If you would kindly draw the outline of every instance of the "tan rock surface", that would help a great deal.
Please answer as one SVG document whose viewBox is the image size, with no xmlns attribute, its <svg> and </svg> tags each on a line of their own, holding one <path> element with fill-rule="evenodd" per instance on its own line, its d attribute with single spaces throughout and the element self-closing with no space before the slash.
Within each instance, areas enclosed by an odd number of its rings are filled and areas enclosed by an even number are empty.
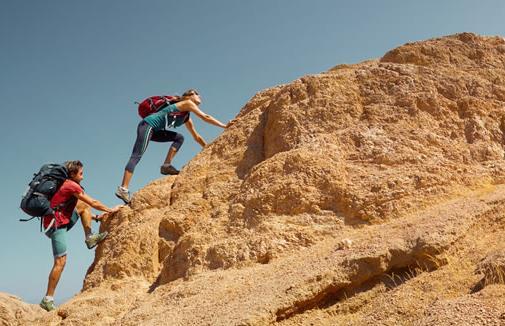
<svg viewBox="0 0 505 326">
<path fill-rule="evenodd" d="M 101 225 L 112 234 L 98 250 L 85 280 L 83 292 L 50 314 L 25 312 L 36 324 L 191 325 L 260 325 L 276 323 L 290 325 L 448 325 L 452 323 L 505 325 L 504 284 L 498 279 L 489 283 L 491 266 L 502 267 L 505 226 L 505 41 L 499 37 L 485 37 L 466 33 L 404 45 L 387 53 L 383 58 L 352 65 L 339 65 L 325 73 L 306 77 L 258 93 L 241 109 L 236 123 L 186 165 L 179 176 L 157 180 L 135 195 L 133 203 Z"/>
<path fill-rule="evenodd" d="M 38 306 L 24 303 L 21 299 L 15 296 L 5 293 L 0 292 L 0 325 L 10 326 L 27 324 L 33 321 L 38 312 L 40 313 Z"/>
<path fill-rule="evenodd" d="M 505 284 L 505 245 L 502 244 L 498 249 L 493 252 L 491 252 L 478 264 L 477 268 L 477 272 L 482 273 L 484 276 L 482 280 L 482 286 L 486 286 L 490 284 Z"/>
</svg>

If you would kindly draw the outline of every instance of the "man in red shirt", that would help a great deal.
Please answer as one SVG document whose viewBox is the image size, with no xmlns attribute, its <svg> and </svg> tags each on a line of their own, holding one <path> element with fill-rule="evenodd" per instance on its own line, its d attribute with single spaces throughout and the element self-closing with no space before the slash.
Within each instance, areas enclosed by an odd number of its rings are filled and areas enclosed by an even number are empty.
<svg viewBox="0 0 505 326">
<path fill-rule="evenodd" d="M 85 235 L 85 242 L 88 248 L 92 249 L 107 236 L 107 232 L 93 234 L 91 228 L 92 215 L 90 206 L 105 213 L 94 218 L 100 220 L 110 213 L 116 212 L 121 206 L 117 206 L 111 209 L 95 199 L 84 193 L 83 188 L 79 185 L 83 178 L 83 164 L 79 161 L 69 161 L 64 164 L 68 171 L 69 179 L 65 180 L 61 186 L 52 198 L 50 203 L 55 213 L 43 217 L 44 228 L 48 228 L 52 224 L 46 234 L 51 240 L 54 259 L 54 263 L 51 271 L 49 275 L 48 284 L 46 295 L 41 301 L 40 306 L 44 309 L 48 311 L 55 309 L 54 300 L 53 296 L 57 285 L 66 262 L 67 249 L 66 240 L 66 232 L 72 228 L 80 217 Z"/>
</svg>

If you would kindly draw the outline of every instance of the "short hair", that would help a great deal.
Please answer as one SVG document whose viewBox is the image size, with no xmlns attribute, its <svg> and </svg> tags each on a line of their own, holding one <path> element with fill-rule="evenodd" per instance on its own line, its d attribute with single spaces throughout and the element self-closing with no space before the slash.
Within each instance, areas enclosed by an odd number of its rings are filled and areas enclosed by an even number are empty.
<svg viewBox="0 0 505 326">
<path fill-rule="evenodd" d="M 69 176 L 71 176 L 77 174 L 78 172 L 83 166 L 82 162 L 78 160 L 74 160 L 72 161 L 66 161 L 64 164 L 68 172 Z"/>
</svg>

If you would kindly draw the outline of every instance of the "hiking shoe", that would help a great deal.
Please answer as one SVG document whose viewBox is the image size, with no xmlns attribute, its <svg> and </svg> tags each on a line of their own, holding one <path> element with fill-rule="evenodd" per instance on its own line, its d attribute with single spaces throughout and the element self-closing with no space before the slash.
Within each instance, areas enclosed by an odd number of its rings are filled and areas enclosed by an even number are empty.
<svg viewBox="0 0 505 326">
<path fill-rule="evenodd" d="M 86 239 L 85 242 L 88 249 L 92 249 L 93 248 L 99 243 L 107 237 L 108 233 L 106 230 L 105 232 L 94 234 L 89 235 Z"/>
<path fill-rule="evenodd" d="M 169 164 L 163 164 L 160 169 L 160 173 L 164 175 L 177 175 L 179 174 L 179 170 L 176 169 L 176 168 Z"/>
<path fill-rule="evenodd" d="M 116 189 L 115 195 L 122 200 L 123 200 L 125 204 L 129 204 L 130 200 L 130 194 L 128 190 L 120 186 L 118 186 L 117 191 Z"/>
<path fill-rule="evenodd" d="M 39 305 L 40 307 L 49 312 L 50 311 L 54 310 L 56 307 L 54 303 L 54 300 L 46 300 L 45 296 L 41 301 Z"/>
</svg>

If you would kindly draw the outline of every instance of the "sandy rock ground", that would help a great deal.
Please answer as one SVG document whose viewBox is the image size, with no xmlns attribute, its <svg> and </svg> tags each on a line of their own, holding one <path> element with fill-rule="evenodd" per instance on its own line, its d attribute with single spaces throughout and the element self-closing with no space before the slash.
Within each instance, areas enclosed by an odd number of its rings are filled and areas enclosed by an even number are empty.
<svg viewBox="0 0 505 326">
<path fill-rule="evenodd" d="M 37 306 L 24 303 L 21 299 L 15 296 L 5 293 L 0 293 L 0 319 L 1 325 L 11 326 L 27 324 L 31 322 L 35 319 L 37 315 L 40 315 L 40 310 Z"/>
<path fill-rule="evenodd" d="M 102 223 L 101 229 L 110 231 L 110 237 L 97 248 L 94 262 L 88 271 L 82 292 L 50 314 L 3 293 L 0 297 L 0 318 L 6 325 L 27 322 L 43 325 L 266 325 L 505 325 L 504 239 L 505 233 L 505 39 L 465 33 L 405 45 L 387 52 L 381 59 L 334 67 L 327 72 L 307 77 L 257 93 L 241 110 L 236 123 L 186 165 L 179 176 L 157 180 L 135 194 L 132 204 Z"/>
</svg>

